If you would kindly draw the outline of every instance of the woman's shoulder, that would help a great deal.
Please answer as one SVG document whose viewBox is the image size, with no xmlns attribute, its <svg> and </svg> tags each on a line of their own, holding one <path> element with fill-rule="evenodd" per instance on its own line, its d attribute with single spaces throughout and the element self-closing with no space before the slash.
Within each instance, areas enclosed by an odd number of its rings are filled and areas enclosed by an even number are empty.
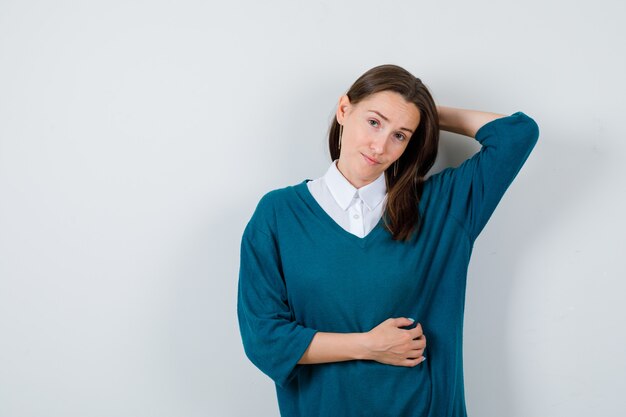
<svg viewBox="0 0 626 417">
<path fill-rule="evenodd" d="M 270 225 L 274 223 L 277 216 L 282 208 L 292 205 L 299 197 L 302 192 L 302 187 L 306 187 L 306 180 L 299 183 L 271 189 L 262 194 L 254 210 L 250 223 Z"/>
<path fill-rule="evenodd" d="M 292 199 L 296 198 L 302 187 L 306 187 L 306 179 L 304 181 L 294 184 L 272 189 L 264 193 L 261 197 L 257 205 L 257 209 L 268 209 L 276 206 L 276 204 L 280 204 Z"/>
</svg>

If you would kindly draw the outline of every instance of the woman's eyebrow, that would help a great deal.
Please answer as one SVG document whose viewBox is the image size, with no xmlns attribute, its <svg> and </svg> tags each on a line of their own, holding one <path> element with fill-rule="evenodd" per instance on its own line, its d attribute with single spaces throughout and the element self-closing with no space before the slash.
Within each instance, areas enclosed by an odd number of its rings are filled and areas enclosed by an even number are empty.
<svg viewBox="0 0 626 417">
<path fill-rule="evenodd" d="M 375 110 L 369 110 L 367 111 L 375 113 L 378 115 L 384 120 L 389 123 L 389 119 L 379 112 Z M 409 132 L 412 134 L 414 133 L 411 129 L 404 127 L 401 128 L 401 130 L 404 130 Z"/>
</svg>

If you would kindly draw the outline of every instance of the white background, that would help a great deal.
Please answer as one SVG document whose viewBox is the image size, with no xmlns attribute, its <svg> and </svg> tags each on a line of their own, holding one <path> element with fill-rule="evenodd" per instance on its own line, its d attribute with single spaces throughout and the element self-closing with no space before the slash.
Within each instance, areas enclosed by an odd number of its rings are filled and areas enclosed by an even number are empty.
<svg viewBox="0 0 626 417">
<path fill-rule="evenodd" d="M 338 97 L 367 69 L 386 62 L 401 65 L 426 82 L 438 104 L 511 114 L 521 110 L 535 119 L 541 130 L 538 144 L 475 245 L 468 280 L 464 348 L 467 405 L 470 416 L 493 417 L 622 416 L 625 408 L 626 244 L 626 175 L 623 170 L 626 56 L 624 49 L 626 5 L 623 1 L 360 1 L 13 1 L 0 1 L 0 417 L 277 416 L 278 412 L 273 383 L 246 359 L 240 341 L 235 312 L 240 236 L 259 198 L 267 191 L 321 176 L 330 164 L 325 137 Z M 435 171 L 461 162 L 479 148 L 474 140 L 445 132 Z"/>
</svg>

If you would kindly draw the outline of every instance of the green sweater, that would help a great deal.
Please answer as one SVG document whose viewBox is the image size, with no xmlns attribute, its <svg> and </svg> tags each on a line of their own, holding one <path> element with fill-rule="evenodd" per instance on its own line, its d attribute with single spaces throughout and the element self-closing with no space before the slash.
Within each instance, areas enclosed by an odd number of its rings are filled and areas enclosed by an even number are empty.
<svg viewBox="0 0 626 417">
<path fill-rule="evenodd" d="M 238 302 L 238 318 L 244 349 L 249 359 L 275 382 L 281 415 L 292 417 L 326 416 L 331 417 L 367 416 L 383 417 L 424 416 L 439 417 L 466 416 L 464 393 L 462 353 L 463 318 L 467 271 L 474 242 L 537 142 L 540 130 L 534 120 L 520 111 L 512 115 L 494 120 L 481 127 L 475 135 L 482 149 L 456 168 L 448 168 L 430 177 L 425 183 L 419 206 L 423 222 L 419 232 L 408 242 L 394 241 L 381 220 L 369 234 L 360 238 L 344 230 L 322 209 L 310 193 L 305 180 L 297 184 L 270 191 L 262 197 L 244 231 L 241 244 Z M 411 317 L 421 324 L 428 341 L 425 353 L 427 360 L 414 367 L 402 367 L 361 360 L 309 365 L 297 364 L 317 331 L 347 333 L 368 331 L 390 317 Z"/>
</svg>

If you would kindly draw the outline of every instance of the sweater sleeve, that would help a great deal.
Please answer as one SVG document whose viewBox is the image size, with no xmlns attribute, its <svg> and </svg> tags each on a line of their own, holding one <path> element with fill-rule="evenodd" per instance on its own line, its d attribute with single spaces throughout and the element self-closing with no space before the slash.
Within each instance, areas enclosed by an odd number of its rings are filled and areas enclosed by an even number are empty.
<svg viewBox="0 0 626 417">
<path fill-rule="evenodd" d="M 481 150 L 456 168 L 447 168 L 440 173 L 440 185 L 448 199 L 448 213 L 457 219 L 465 228 L 471 242 L 475 240 L 485 226 L 507 189 L 523 166 L 539 137 L 539 128 L 534 119 L 519 111 L 509 116 L 502 117 L 491 121 L 482 126 L 476 133 L 475 138 L 482 146 Z"/>
<path fill-rule="evenodd" d="M 280 262 L 280 256 L 276 239 L 272 232 L 253 225 L 251 220 L 244 231 L 241 244 L 237 310 L 240 331 L 245 352 L 253 364 L 272 379 L 279 386 L 284 387 L 296 374 L 302 365 L 297 364 L 309 345 L 316 331 L 302 326 L 296 322 L 288 301 L 287 292 Z"/>
</svg>

